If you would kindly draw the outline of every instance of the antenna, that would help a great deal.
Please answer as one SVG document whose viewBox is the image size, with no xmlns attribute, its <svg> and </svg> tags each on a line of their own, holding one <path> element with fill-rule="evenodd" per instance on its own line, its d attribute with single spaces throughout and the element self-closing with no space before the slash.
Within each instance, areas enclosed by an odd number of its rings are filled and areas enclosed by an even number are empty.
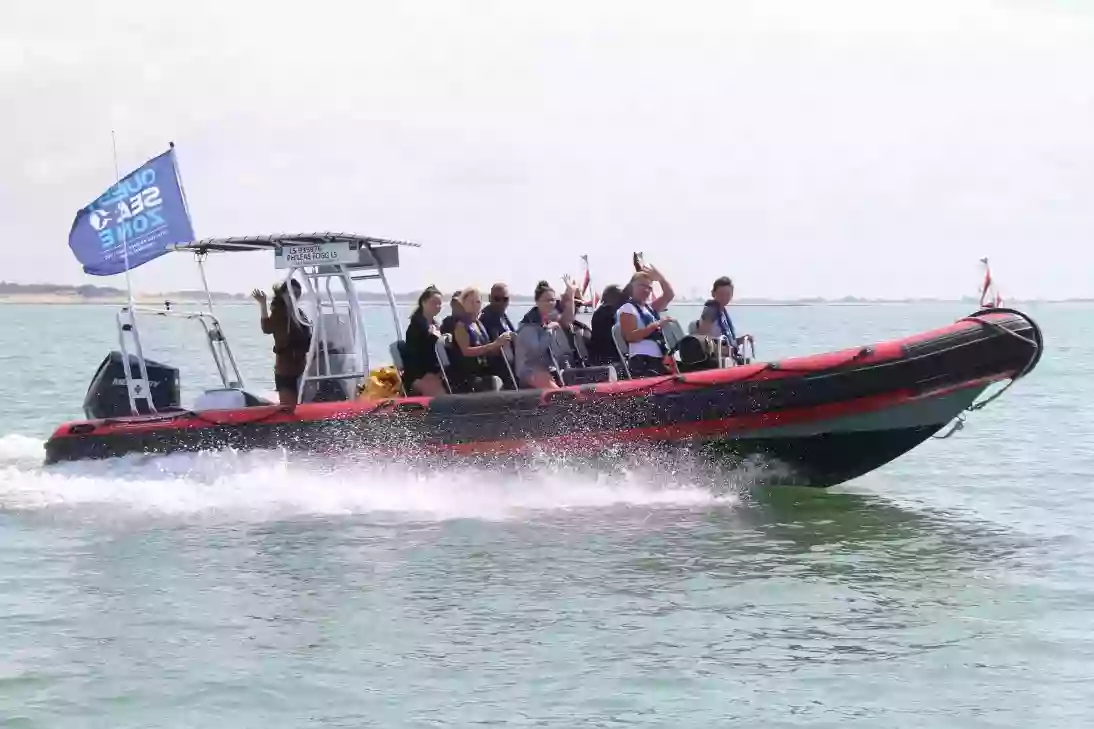
<svg viewBox="0 0 1094 729">
<path fill-rule="evenodd" d="M 204 261 L 206 257 L 207 253 L 197 253 L 195 258 L 201 279 L 203 288 L 206 295 L 206 301 L 210 314 L 214 313 L 213 301 L 211 295 L 204 266 Z M 183 205 L 187 218 L 191 220 L 188 204 L 182 178 L 181 172 L 175 152 L 175 143 L 171 140 L 168 145 L 172 155 L 176 177 Z"/>
<path fill-rule="evenodd" d="M 126 236 L 126 229 L 125 222 L 123 221 L 119 227 L 123 252 L 128 304 L 131 310 L 134 304 L 131 281 L 128 251 L 128 242 Z M 115 170 L 116 183 L 120 189 L 121 184 L 120 167 L 119 168 L 115 130 L 111 130 L 113 154 L 113 158 Z"/>
</svg>

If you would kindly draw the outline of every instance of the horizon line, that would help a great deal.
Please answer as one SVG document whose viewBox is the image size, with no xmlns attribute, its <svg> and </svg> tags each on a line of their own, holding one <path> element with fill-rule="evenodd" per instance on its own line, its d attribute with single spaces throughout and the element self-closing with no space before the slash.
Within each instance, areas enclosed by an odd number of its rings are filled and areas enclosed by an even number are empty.
<svg viewBox="0 0 1094 729">
<path fill-rule="evenodd" d="M 58 296 L 93 301 L 128 296 L 125 289 L 90 284 L 76 285 L 42 283 L 28 284 L 0 281 L 0 299 L 9 299 L 13 297 Z M 764 303 L 803 304 L 818 303 L 974 303 L 980 300 L 971 294 L 958 297 L 912 296 L 890 298 L 862 296 L 848 294 L 836 297 L 810 296 L 791 298 L 757 296 L 734 299 L 736 304 Z M 134 291 L 133 296 L 147 299 L 204 300 L 206 292 L 201 289 L 180 289 L 166 291 L 146 292 Z M 1043 297 L 1016 297 L 1008 301 L 1020 303 L 1051 302 L 1094 302 L 1094 295 L 1086 296 L 1055 298 Z M 209 291 L 212 298 L 222 301 L 248 301 L 250 294 L 218 291 Z M 387 294 L 375 292 L 358 292 L 359 300 L 374 302 L 386 302 Z M 415 301 L 419 292 L 392 292 L 397 304 Z M 673 300 L 677 303 L 701 304 L 709 298 L 679 295 Z M 515 295 L 510 300 L 521 303 L 534 303 L 534 297 L 525 295 Z"/>
</svg>

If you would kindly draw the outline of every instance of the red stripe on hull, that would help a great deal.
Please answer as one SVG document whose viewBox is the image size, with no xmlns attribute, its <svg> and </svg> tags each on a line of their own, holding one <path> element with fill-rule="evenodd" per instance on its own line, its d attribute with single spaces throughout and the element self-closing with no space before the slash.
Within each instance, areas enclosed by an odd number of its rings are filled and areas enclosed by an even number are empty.
<svg viewBox="0 0 1094 729">
<path fill-rule="evenodd" d="M 602 432 L 568 434 L 530 439 L 452 444 L 425 444 L 425 448 L 439 452 L 466 454 L 494 454 L 509 453 L 531 448 L 539 450 L 557 450 L 572 453 L 623 443 L 650 442 L 669 442 L 704 436 L 739 436 L 743 433 L 784 426 L 824 422 L 844 417 L 873 413 L 897 406 L 942 396 L 966 389 L 981 390 L 1000 378 L 984 378 L 980 380 L 918 394 L 905 391 L 806 408 L 736 416 L 690 423 Z"/>
</svg>

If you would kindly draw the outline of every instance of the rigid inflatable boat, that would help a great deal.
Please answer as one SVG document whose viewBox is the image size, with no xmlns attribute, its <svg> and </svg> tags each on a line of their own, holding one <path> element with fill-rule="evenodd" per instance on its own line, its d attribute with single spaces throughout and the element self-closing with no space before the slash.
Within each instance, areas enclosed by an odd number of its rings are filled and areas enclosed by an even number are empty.
<svg viewBox="0 0 1094 729">
<path fill-rule="evenodd" d="M 400 458 L 503 460 L 530 453 L 594 458 L 615 449 L 686 451 L 730 469 L 753 454 L 780 467 L 781 481 L 824 488 L 860 476 L 895 459 L 987 402 L 978 399 L 994 383 L 1012 384 L 1035 369 L 1042 350 L 1041 330 L 1031 318 L 1014 309 L 985 308 L 942 328 L 901 339 L 814 356 L 720 367 L 642 379 L 612 373 L 553 391 L 527 390 L 361 400 L 355 393 L 370 371 L 355 281 L 377 279 L 384 285 L 398 337 L 403 329 L 383 270 L 397 266 L 401 242 L 352 235 L 316 233 L 300 235 L 207 240 L 173 246 L 203 258 L 208 252 L 273 251 L 276 266 L 302 281 L 316 318 L 306 373 L 301 380 L 301 403 L 294 409 L 282 408 L 247 390 L 213 312 L 142 311 L 197 319 L 204 325 L 223 386 L 204 393 L 191 408 L 179 404 L 179 370 L 144 358 L 136 338 L 136 307 L 125 307 L 118 319 L 122 351 L 109 353 L 96 374 L 84 405 L 88 419 L 60 425 L 45 445 L 47 462 L 221 449 L 276 449 L 329 453 L 361 452 Z M 339 294 L 332 294 L 332 283 L 342 285 Z"/>
</svg>

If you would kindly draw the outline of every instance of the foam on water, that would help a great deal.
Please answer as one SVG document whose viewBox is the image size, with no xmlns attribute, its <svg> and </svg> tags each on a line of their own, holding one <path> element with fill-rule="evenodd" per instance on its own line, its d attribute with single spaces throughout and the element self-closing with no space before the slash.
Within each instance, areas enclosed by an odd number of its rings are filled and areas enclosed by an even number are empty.
<svg viewBox="0 0 1094 729">
<path fill-rule="evenodd" d="M 309 457 L 278 452 L 213 452 L 152 457 L 147 455 L 42 467 L 42 442 L 22 435 L 0 436 L 0 510 L 13 511 L 61 509 L 107 509 L 116 514 L 262 521 L 310 515 L 384 515 L 400 519 L 439 520 L 466 518 L 498 520 L 525 517 L 531 512 L 635 506 L 658 507 L 732 506 L 738 502 L 735 487 L 748 482 L 747 468 L 727 482 L 696 464 L 673 463 L 671 467 L 623 464 L 609 472 L 598 472 L 563 463 L 545 461 L 528 468 L 503 472 L 467 467 L 423 467 L 358 459 Z"/>
</svg>

